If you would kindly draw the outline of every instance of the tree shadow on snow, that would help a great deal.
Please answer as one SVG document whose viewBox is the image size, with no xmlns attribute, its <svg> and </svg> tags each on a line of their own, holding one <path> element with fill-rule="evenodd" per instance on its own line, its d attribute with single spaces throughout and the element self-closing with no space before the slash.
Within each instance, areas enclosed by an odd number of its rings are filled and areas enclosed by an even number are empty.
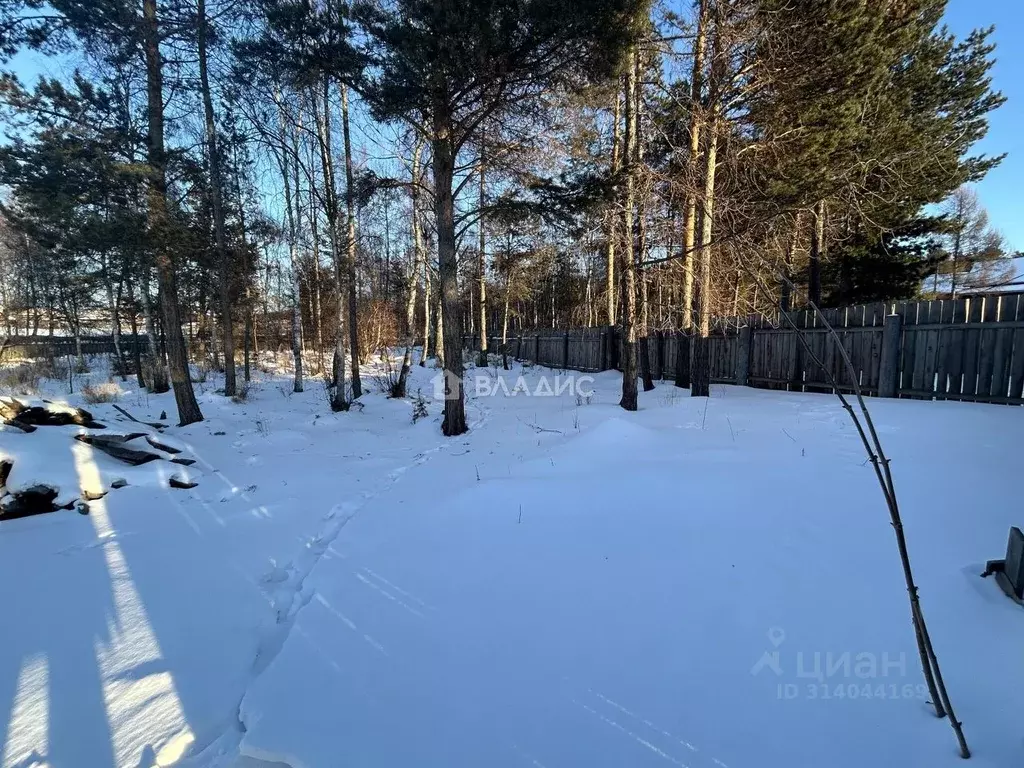
<svg viewBox="0 0 1024 768">
<path fill-rule="evenodd" d="M 122 525 L 114 526 L 106 498 L 91 502 L 88 516 L 64 511 L 0 523 L 0 559 L 8 575 L 4 590 L 0 667 L 0 765 L 24 768 L 44 762 L 55 768 L 123 766 L 144 768 L 175 759 L 188 751 L 194 737 L 174 670 L 195 648 L 179 641 L 192 625 L 181 614 L 180 602 L 166 584 L 180 577 L 189 564 L 174 561 L 174 553 L 160 554 L 160 543 L 150 536 L 132 535 L 130 516 L 152 513 L 152 496 L 139 495 L 140 505 L 118 503 Z M 72 449 L 81 487 L 98 486 L 97 461 L 106 460 L 79 447 Z M 161 629 L 173 635 L 173 655 L 164 654 Z M 184 693 L 199 696 L 203 680 L 194 680 Z M 147 730 L 150 722 L 159 722 L 159 734 Z M 148 603 L 143 595 L 153 595 L 156 602 Z M 163 740 L 154 746 L 152 736 Z"/>
</svg>

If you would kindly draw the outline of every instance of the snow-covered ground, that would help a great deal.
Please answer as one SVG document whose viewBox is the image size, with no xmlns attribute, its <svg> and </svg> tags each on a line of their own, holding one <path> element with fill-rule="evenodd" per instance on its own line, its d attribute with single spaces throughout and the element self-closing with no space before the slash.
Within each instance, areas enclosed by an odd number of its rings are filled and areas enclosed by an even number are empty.
<svg viewBox="0 0 1024 768">
<path fill-rule="evenodd" d="M 471 433 L 449 440 L 439 434 L 440 402 L 414 424 L 411 403 L 368 392 L 361 410 L 332 415 L 318 381 L 293 396 L 287 376 L 262 376 L 245 403 L 233 403 L 206 386 L 200 399 L 207 421 L 163 433 L 199 462 L 188 470 L 200 485 L 190 490 L 168 488 L 166 462 L 130 469 L 69 439 L 79 427 L 0 432 L 0 452 L 16 457 L 12 487 L 49 475 L 84 487 L 124 476 L 130 484 L 92 503 L 88 517 L 70 511 L 0 522 L 0 754 L 3 766 L 140 767 L 178 763 L 198 768 L 461 767 L 516 768 L 625 767 L 754 768 L 960 765 L 953 732 L 928 709 L 895 542 L 882 499 L 855 433 L 835 398 L 719 386 L 706 401 L 661 382 L 632 415 L 617 408 L 620 378 L 610 372 L 594 377 L 594 396 L 473 396 L 468 403 Z M 893 466 L 926 616 L 955 708 L 979 766 L 1020 766 L 1024 749 L 1024 611 L 979 575 L 986 559 L 1003 556 L 1008 526 L 1022 523 L 1020 472 L 1024 409 L 987 405 L 878 400 L 870 402 Z M 172 397 L 138 394 L 128 382 L 119 403 L 142 421 L 174 413 Z M 520 373 L 533 393 L 546 368 L 469 373 L 503 378 L 511 392 Z M 113 431 L 144 431 L 104 404 L 87 407 Z M 430 395 L 433 369 L 416 367 L 411 391 Z"/>
</svg>

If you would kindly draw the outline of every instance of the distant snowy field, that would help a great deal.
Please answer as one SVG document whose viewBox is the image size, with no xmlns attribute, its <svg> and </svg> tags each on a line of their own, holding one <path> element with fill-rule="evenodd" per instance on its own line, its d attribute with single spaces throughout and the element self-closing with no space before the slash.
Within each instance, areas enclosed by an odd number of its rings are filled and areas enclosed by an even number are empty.
<svg viewBox="0 0 1024 768">
<path fill-rule="evenodd" d="M 413 424 L 411 402 L 387 400 L 367 379 L 363 410 L 331 414 L 319 380 L 293 396 L 288 377 L 261 374 L 245 403 L 233 403 L 203 384 L 200 400 L 207 421 L 164 434 L 198 462 L 188 470 L 199 486 L 172 490 L 152 464 L 134 470 L 67 438 L 81 427 L 42 427 L 32 434 L 0 429 L 0 453 L 16 457 L 11 485 L 59 476 L 66 492 L 119 475 L 130 484 L 92 503 L 89 516 L 64 511 L 0 523 L 0 757 L 3 767 L 140 768 L 176 764 L 202 768 L 459 768 L 773 768 L 961 765 L 952 730 L 928 710 L 894 537 L 882 499 L 855 432 L 835 398 L 720 386 L 704 401 L 661 381 L 632 415 L 617 408 L 621 377 L 597 374 L 592 397 L 479 396 L 467 402 L 471 433 L 449 440 L 439 434 L 440 402 L 429 401 L 429 416 Z M 872 399 L 872 410 L 891 459 L 924 608 L 954 706 L 979 766 L 1020 766 L 1024 756 L 1024 611 L 979 575 L 986 559 L 1003 556 L 1008 526 L 1024 524 L 1021 484 L 1024 408 Z M 138 393 L 130 379 L 118 403 L 142 421 L 175 414 L 172 396 Z M 510 391 L 521 373 L 531 392 L 548 369 L 474 370 L 468 376 L 504 377 Z M 104 404 L 87 407 L 114 432 L 137 428 Z M 433 369 L 415 367 L 410 392 L 430 395 Z M 81 405 L 59 382 L 47 382 L 51 396 Z"/>
</svg>

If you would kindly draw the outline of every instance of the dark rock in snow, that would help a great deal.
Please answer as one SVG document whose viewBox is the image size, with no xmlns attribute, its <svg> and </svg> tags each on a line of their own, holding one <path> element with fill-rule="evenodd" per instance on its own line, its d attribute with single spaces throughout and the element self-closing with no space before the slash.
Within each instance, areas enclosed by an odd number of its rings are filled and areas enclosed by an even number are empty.
<svg viewBox="0 0 1024 768">
<path fill-rule="evenodd" d="M 111 404 L 113 408 L 123 415 L 129 420 L 136 423 L 144 424 L 150 427 L 159 430 L 167 429 L 167 425 L 153 422 L 145 422 L 138 419 L 125 409 L 116 404 Z"/>
<path fill-rule="evenodd" d="M 181 452 L 181 450 L 166 443 L 161 441 L 158 436 L 150 435 L 146 435 L 146 440 L 152 447 L 170 454 L 177 454 Z"/>
<path fill-rule="evenodd" d="M 16 419 L 3 419 L 4 424 L 18 429 L 26 433 L 30 433 L 35 431 L 36 427 L 32 425 L 23 423 Z"/>
<path fill-rule="evenodd" d="M 0 500 L 0 520 L 14 519 L 44 513 L 52 512 L 59 508 L 53 504 L 58 495 L 58 489 L 42 484 L 38 484 L 7 495 Z"/>
<path fill-rule="evenodd" d="M 122 445 L 127 442 L 136 439 L 145 435 L 145 433 L 137 433 L 120 434 L 88 435 L 78 435 L 75 439 L 80 439 L 87 436 L 88 440 L 81 440 L 86 443 L 94 445 Z"/>
<path fill-rule="evenodd" d="M 92 446 L 114 458 L 135 466 L 147 463 L 162 458 L 154 453 L 130 448 L 124 445 L 124 439 L 119 439 L 127 436 L 108 436 L 116 439 L 109 440 L 104 438 L 109 437 L 87 434 L 80 434 L 75 436 L 76 440 Z"/>
<path fill-rule="evenodd" d="M 0 399 L 0 417 L 4 418 L 7 423 L 16 422 L 10 425 L 23 429 L 22 425 L 55 426 L 77 425 L 104 430 L 105 426 L 96 422 L 90 412 L 79 408 L 55 407 L 48 401 L 43 401 L 44 405 L 37 405 L 29 406 L 14 398 Z"/>
</svg>

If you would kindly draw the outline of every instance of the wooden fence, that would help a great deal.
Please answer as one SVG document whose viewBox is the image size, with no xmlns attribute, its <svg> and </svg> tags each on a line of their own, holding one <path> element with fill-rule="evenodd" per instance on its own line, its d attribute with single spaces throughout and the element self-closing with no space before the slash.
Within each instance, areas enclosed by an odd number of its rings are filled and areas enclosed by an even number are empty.
<svg viewBox="0 0 1024 768">
<path fill-rule="evenodd" d="M 22 335 L 10 337 L 4 352 L 4 358 L 20 357 L 27 358 L 59 358 L 77 355 L 74 336 Z M 112 335 L 94 335 L 81 337 L 83 354 L 87 356 L 114 354 L 115 350 Z M 136 344 L 144 352 L 148 336 L 125 334 L 120 337 L 123 355 L 131 360 Z"/>
<path fill-rule="evenodd" d="M 836 331 L 853 364 L 853 376 L 864 393 L 875 396 L 1024 404 L 1024 293 L 1006 293 L 947 300 L 874 303 L 824 311 L 825 319 Z M 821 317 L 808 310 L 789 313 L 789 317 L 716 318 L 708 347 L 712 381 L 787 391 L 833 391 L 833 379 L 843 391 L 850 391 L 855 383 Z M 553 367 L 591 372 L 618 368 L 621 352 L 621 331 L 613 326 L 562 331 L 544 330 L 525 332 L 509 339 L 503 349 L 518 359 Z M 678 371 L 688 380 L 691 338 L 682 332 L 654 331 L 639 343 L 647 343 L 652 377 L 673 379 Z M 479 337 L 465 336 L 466 348 L 479 350 Z M 501 337 L 491 337 L 488 344 L 490 350 L 502 350 Z M 803 334 L 806 349 L 796 334 Z"/>
</svg>

